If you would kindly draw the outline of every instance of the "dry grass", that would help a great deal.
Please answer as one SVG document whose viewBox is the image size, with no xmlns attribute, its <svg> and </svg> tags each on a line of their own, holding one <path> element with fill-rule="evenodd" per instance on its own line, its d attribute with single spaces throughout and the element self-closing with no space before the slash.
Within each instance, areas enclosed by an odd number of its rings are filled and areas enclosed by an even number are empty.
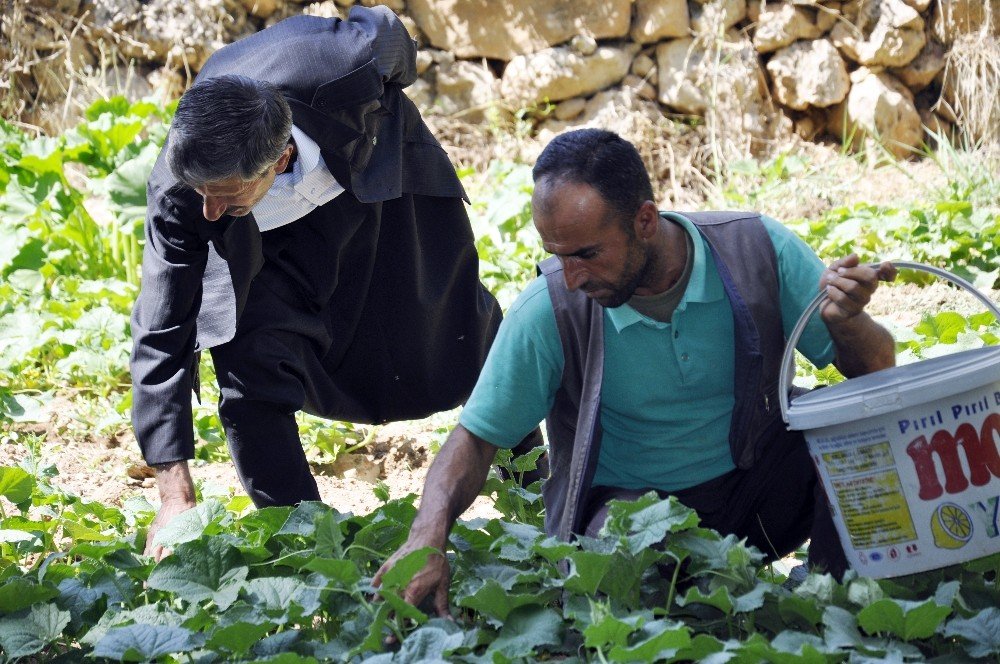
<svg viewBox="0 0 1000 664">
<path fill-rule="evenodd" d="M 957 38 L 948 53 L 944 77 L 945 83 L 940 105 L 947 105 L 959 124 L 970 144 L 987 145 L 1000 145 L 1000 68 L 1000 37 L 987 33 L 988 19 L 979 32 Z M 987 1 L 985 6 L 988 18 L 991 11 L 1000 11 Z"/>
</svg>

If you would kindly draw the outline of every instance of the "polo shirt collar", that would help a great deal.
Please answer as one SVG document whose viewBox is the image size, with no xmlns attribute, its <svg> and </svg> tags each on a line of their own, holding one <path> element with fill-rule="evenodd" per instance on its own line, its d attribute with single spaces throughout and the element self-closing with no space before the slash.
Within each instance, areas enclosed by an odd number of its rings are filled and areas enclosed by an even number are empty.
<svg viewBox="0 0 1000 664">
<path fill-rule="evenodd" d="M 714 261 L 703 237 L 691 221 L 677 213 L 660 211 L 660 215 L 669 220 L 679 223 L 693 239 L 694 253 L 694 261 L 689 282 L 684 294 L 677 308 L 677 312 L 683 312 L 690 302 L 703 303 L 713 302 L 725 298 L 725 291 L 717 272 L 714 268 Z M 665 328 L 670 324 L 656 321 L 644 316 L 627 304 L 614 308 L 605 309 L 608 318 L 618 332 L 633 324 L 641 322 L 654 327 Z"/>
</svg>

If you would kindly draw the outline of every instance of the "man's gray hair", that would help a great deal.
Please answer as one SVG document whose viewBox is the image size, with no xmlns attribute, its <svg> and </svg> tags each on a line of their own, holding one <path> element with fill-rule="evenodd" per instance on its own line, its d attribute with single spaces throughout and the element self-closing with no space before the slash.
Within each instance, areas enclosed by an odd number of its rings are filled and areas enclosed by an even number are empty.
<svg viewBox="0 0 1000 664">
<path fill-rule="evenodd" d="M 183 95 L 179 103 L 170 129 L 166 157 L 174 176 L 187 185 L 194 187 L 235 177 L 248 181 L 258 178 L 279 159 L 290 139 L 292 123 L 291 111 L 287 102 L 276 87 L 268 83 L 236 75 L 226 75 L 198 82 Z"/>
</svg>

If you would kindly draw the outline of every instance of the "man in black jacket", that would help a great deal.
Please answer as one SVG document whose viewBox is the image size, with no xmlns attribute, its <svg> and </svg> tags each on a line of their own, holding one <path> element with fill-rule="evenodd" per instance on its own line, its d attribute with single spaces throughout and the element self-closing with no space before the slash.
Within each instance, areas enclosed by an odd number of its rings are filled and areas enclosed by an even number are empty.
<svg viewBox="0 0 1000 664">
<path fill-rule="evenodd" d="M 476 252 L 463 200 L 466 196 L 451 164 L 402 89 L 415 80 L 415 45 L 396 16 L 383 7 L 355 7 L 347 20 L 295 16 L 215 52 L 179 104 L 168 139 L 150 177 L 142 288 L 132 316 L 133 423 L 145 460 L 156 469 L 162 506 L 148 533 L 147 552 L 159 558 L 164 552 L 154 541 L 156 531 L 196 502 L 187 462 L 194 455 L 190 392 L 198 392 L 198 352 L 210 348 L 221 392 L 219 411 L 240 480 L 257 506 L 287 505 L 320 498 L 299 441 L 294 416 L 300 409 L 323 417 L 367 423 L 416 418 L 461 404 L 473 386 L 501 316 L 496 301 L 478 281 Z"/>
</svg>

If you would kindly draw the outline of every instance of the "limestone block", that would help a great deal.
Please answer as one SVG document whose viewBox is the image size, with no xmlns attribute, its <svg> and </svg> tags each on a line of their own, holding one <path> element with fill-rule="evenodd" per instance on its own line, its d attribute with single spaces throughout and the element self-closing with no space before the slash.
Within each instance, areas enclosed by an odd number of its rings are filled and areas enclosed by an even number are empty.
<svg viewBox="0 0 1000 664">
<path fill-rule="evenodd" d="M 343 18 L 340 10 L 333 0 L 324 0 L 320 2 L 314 2 L 304 6 L 301 12 L 303 14 L 328 18 L 332 18 L 336 17 Z"/>
<path fill-rule="evenodd" d="M 563 101 L 557 104 L 553 112 L 553 116 L 560 121 L 567 121 L 577 117 L 584 111 L 587 101 L 581 97 L 576 97 Z"/>
<path fill-rule="evenodd" d="M 645 78 L 630 74 L 625 76 L 621 84 L 623 88 L 627 88 L 633 90 L 640 98 L 655 101 L 657 98 L 657 91 L 654 85 Z"/>
<path fill-rule="evenodd" d="M 921 143 L 923 136 L 920 116 L 914 105 L 912 93 L 896 78 L 885 72 L 878 73 L 862 67 L 851 75 L 853 84 L 845 102 L 835 107 L 830 116 L 830 131 L 839 136 L 853 136 L 855 146 L 864 140 L 877 140 L 889 152 L 900 158 L 910 156 Z"/>
<path fill-rule="evenodd" d="M 248 21 L 247 12 L 238 0 L 201 0 L 198 12 L 192 11 L 188 5 L 170 0 L 151 0 L 141 5 L 137 22 L 128 30 L 134 39 L 120 44 L 125 56 L 183 68 L 198 72 L 210 54 L 224 45 L 256 31 L 256 27 Z"/>
<path fill-rule="evenodd" d="M 499 81 L 489 69 L 483 65 L 457 59 L 454 63 L 438 66 L 436 74 L 436 89 L 437 95 L 434 104 L 437 111 L 447 115 L 461 115 L 462 119 L 472 122 L 479 122 L 484 118 L 486 112 L 498 99 Z"/>
<path fill-rule="evenodd" d="M 914 59 L 920 52 L 926 41 L 923 20 L 918 12 L 901 0 L 867 0 L 856 5 L 857 13 L 853 21 L 842 21 L 837 23 L 831 32 L 833 43 L 849 58 L 865 66 L 901 67 Z"/>
<path fill-rule="evenodd" d="M 644 44 L 656 42 L 666 38 L 687 37 L 690 30 L 690 17 L 686 0 L 635 0 L 635 16 L 633 20 L 630 35 L 633 41 Z"/>
<path fill-rule="evenodd" d="M 580 54 L 585 56 L 592 55 L 596 50 L 598 46 L 596 39 L 589 35 L 581 34 L 574 36 L 570 41 L 570 48 Z"/>
<path fill-rule="evenodd" d="M 433 62 L 433 56 L 426 50 L 420 49 L 416 55 L 416 69 L 418 76 L 423 75 L 430 67 Z"/>
<path fill-rule="evenodd" d="M 419 78 L 406 88 L 404 92 L 414 103 L 421 112 L 425 114 L 434 112 L 433 106 L 435 97 L 434 90 L 434 86 L 429 82 L 421 78 Z"/>
<path fill-rule="evenodd" d="M 695 0 L 690 8 L 691 12 L 690 21 L 692 31 L 696 34 L 717 34 L 721 31 L 727 30 L 748 16 L 746 0 Z"/>
<path fill-rule="evenodd" d="M 934 5 L 931 28 L 934 39 L 948 46 L 959 36 L 984 31 L 989 35 L 1000 36 L 1000 4 L 995 0 L 938 0 Z"/>
<path fill-rule="evenodd" d="M 776 4 L 771 2 L 761 9 L 757 27 L 754 33 L 753 42 L 758 52 L 765 53 L 772 52 L 789 45 L 800 39 L 815 39 L 823 33 L 815 24 L 816 13 L 802 7 L 787 3 Z"/>
<path fill-rule="evenodd" d="M 656 51 L 659 80 L 659 101 L 677 111 L 700 116 L 711 105 L 734 117 L 745 130 L 754 135 L 764 132 L 771 117 L 759 57 L 749 40 L 731 31 L 718 47 L 722 49 L 716 65 L 714 53 L 707 52 L 702 44 L 693 39 L 679 39 L 659 44 Z"/>
<path fill-rule="evenodd" d="M 141 6 L 138 0 L 93 0 L 87 18 L 98 34 L 107 35 L 112 33 L 125 31 L 136 23 L 140 14 Z"/>
<path fill-rule="evenodd" d="M 597 39 L 626 37 L 629 30 L 632 0 L 520 0 L 489 1 L 485 0 L 409 0 L 407 10 L 433 46 L 454 52 L 458 58 L 486 57 L 508 61 L 519 55 L 535 52 L 567 41 L 577 34 L 585 34 Z"/>
<path fill-rule="evenodd" d="M 643 77 L 649 76 L 654 71 L 656 66 L 655 62 L 650 56 L 645 53 L 641 53 L 635 57 L 630 68 L 631 73 Z"/>
<path fill-rule="evenodd" d="M 399 14 L 403 13 L 406 8 L 406 4 L 405 0 L 361 0 L 360 4 L 367 7 L 370 7 L 382 5 L 389 7 L 394 13 Z"/>
<path fill-rule="evenodd" d="M 274 14 L 280 4 L 285 4 L 280 0 L 240 0 L 241 4 L 248 13 L 259 18 L 267 18 Z"/>
<path fill-rule="evenodd" d="M 704 112 L 707 103 L 706 98 L 697 83 L 698 76 L 692 71 L 700 65 L 704 57 L 704 53 L 694 49 L 694 38 L 685 38 L 670 41 L 659 45 L 656 50 L 657 68 L 659 76 L 659 101 L 683 113 L 700 114 Z"/>
<path fill-rule="evenodd" d="M 640 99 L 632 91 L 625 89 L 615 89 L 599 92 L 586 102 L 583 112 L 567 121 L 552 119 L 545 121 L 539 126 L 537 138 L 540 144 L 546 144 L 557 135 L 569 130 L 585 127 L 595 127 L 612 131 L 637 144 L 648 138 L 648 132 L 665 118 L 657 103 Z"/>
<path fill-rule="evenodd" d="M 501 94 L 504 99 L 516 105 L 523 105 L 546 101 L 554 102 L 579 96 L 586 96 L 620 81 L 626 74 L 638 46 L 630 45 L 622 48 L 605 46 L 599 47 L 591 56 L 584 56 L 566 47 L 555 47 L 529 55 L 516 56 L 504 70 L 501 82 Z"/>
<path fill-rule="evenodd" d="M 766 65 L 767 70 L 771 77 L 774 96 L 780 103 L 797 110 L 803 110 L 809 107 L 826 107 L 842 102 L 850 90 L 850 82 L 844 61 L 832 43 L 825 39 L 797 42 L 776 52 Z"/>
<path fill-rule="evenodd" d="M 892 70 L 893 74 L 901 80 L 907 87 L 916 92 L 928 86 L 943 69 L 945 65 L 945 58 L 944 47 L 931 40 L 916 58 L 906 66 Z"/>
</svg>

